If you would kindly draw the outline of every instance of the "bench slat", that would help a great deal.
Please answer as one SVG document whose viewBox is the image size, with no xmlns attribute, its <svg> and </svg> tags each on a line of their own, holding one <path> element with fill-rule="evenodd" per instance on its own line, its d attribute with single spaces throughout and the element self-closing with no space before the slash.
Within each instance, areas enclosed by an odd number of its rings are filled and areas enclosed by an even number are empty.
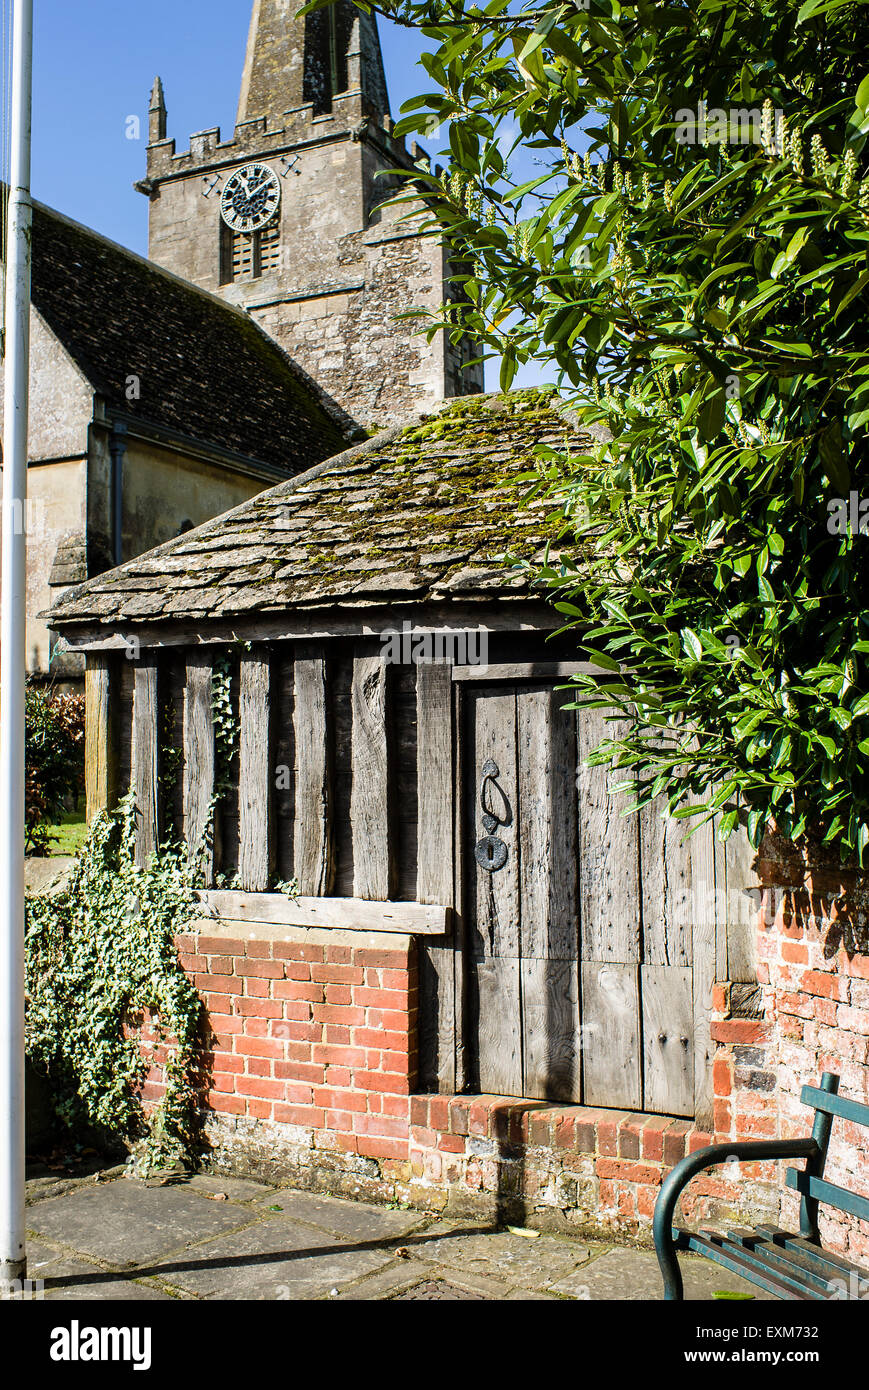
<svg viewBox="0 0 869 1390">
<path fill-rule="evenodd" d="M 837 1117 L 850 1121 L 859 1125 L 869 1127 L 869 1105 L 828 1092 L 806 1084 L 801 1091 L 801 1100 L 803 1104 Z"/>
<path fill-rule="evenodd" d="M 869 1199 L 799 1170 L 787 1169 L 785 1177 L 788 1186 L 798 1191 L 804 1196 L 811 1197 L 864 1220 L 869 1220 Z"/>
<path fill-rule="evenodd" d="M 764 1232 L 753 1232 L 746 1235 L 730 1231 L 727 1238 L 754 1253 L 772 1268 L 796 1277 L 802 1287 L 807 1282 L 827 1294 L 836 1286 L 832 1284 L 831 1276 L 821 1273 L 809 1258 L 803 1254 L 774 1243 Z"/>
<path fill-rule="evenodd" d="M 819 1268 L 826 1267 L 836 1276 L 844 1275 L 849 1276 L 857 1267 L 844 1258 L 825 1250 L 801 1237 L 785 1232 L 780 1231 L 776 1233 L 782 1244 L 802 1254 L 808 1259 L 812 1260 Z"/>
<path fill-rule="evenodd" d="M 683 1233 L 687 1238 L 687 1244 L 689 1249 L 710 1259 L 782 1299 L 802 1301 L 811 1301 L 823 1297 L 803 1287 L 795 1288 L 777 1276 L 750 1263 L 736 1247 L 724 1247 L 704 1234 Z"/>
<path fill-rule="evenodd" d="M 744 1240 L 732 1242 L 730 1236 L 724 1238 L 711 1231 L 701 1232 L 716 1245 L 721 1242 L 720 1248 L 744 1258 L 751 1266 L 767 1276 L 772 1276 L 792 1291 L 802 1291 L 809 1297 L 824 1297 L 827 1292 L 826 1282 L 822 1280 L 807 1281 L 806 1271 L 794 1267 L 784 1258 L 770 1250 L 768 1243 L 759 1241 L 756 1246 Z"/>
</svg>

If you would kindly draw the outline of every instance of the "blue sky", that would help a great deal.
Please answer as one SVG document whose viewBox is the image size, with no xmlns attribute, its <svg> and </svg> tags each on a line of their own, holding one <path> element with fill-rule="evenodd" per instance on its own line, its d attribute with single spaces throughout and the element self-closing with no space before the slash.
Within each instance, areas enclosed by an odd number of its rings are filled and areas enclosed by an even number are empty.
<svg viewBox="0 0 869 1390">
<path fill-rule="evenodd" d="M 234 126 L 251 6 L 250 0 L 150 0 L 133 5 L 112 0 L 36 0 L 33 191 L 36 197 L 140 252 L 147 251 L 147 201 L 131 187 L 145 172 L 148 99 L 155 74 L 163 78 L 169 115 L 169 133 L 184 150 L 190 133 L 219 124 L 227 137 Z M 393 114 L 403 101 L 428 85 L 424 72 L 416 66 L 420 40 L 411 32 L 381 27 Z M 142 123 L 142 140 L 127 139 L 127 116 L 138 115 Z"/>
<path fill-rule="evenodd" d="M 123 4 L 115 0 L 35 0 L 33 196 L 140 253 L 147 254 L 147 201 L 131 185 L 145 174 L 149 95 L 156 73 L 163 79 L 169 116 L 168 131 L 180 151 L 187 148 L 189 134 L 218 124 L 226 137 L 233 131 L 252 0 L 153 0 Z M 421 45 L 418 34 L 379 22 L 393 116 L 402 103 L 432 85 L 417 61 Z M 140 116 L 142 139 L 127 139 L 129 116 Z M 532 369 L 521 380 L 538 380 Z"/>
</svg>

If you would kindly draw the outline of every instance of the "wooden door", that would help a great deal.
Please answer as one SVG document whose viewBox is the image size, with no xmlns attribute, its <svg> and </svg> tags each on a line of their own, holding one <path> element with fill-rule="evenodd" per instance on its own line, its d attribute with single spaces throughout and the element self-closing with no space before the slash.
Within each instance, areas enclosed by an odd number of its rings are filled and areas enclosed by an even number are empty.
<svg viewBox="0 0 869 1390">
<path fill-rule="evenodd" d="M 581 1100 L 575 715 L 560 708 L 566 696 L 543 684 L 505 685 L 468 687 L 465 710 L 466 763 L 465 820 L 466 907 L 472 1082 L 484 1092 L 571 1101 Z"/>
</svg>

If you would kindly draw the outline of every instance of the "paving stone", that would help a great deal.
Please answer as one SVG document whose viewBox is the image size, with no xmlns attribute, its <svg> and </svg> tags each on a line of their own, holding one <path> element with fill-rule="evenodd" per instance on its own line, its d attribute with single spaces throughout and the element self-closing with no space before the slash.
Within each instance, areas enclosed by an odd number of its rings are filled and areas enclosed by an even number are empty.
<svg viewBox="0 0 869 1390">
<path fill-rule="evenodd" d="M 462 1235 L 462 1228 L 439 1223 L 414 1241 L 413 1252 L 415 1258 L 434 1261 L 452 1268 L 459 1267 L 463 1272 L 493 1277 L 505 1281 L 511 1286 L 519 1285 L 532 1288 L 545 1288 L 566 1277 L 590 1257 L 588 1248 L 570 1239 L 561 1240 L 543 1235 L 533 1240 L 504 1231 Z"/>
<path fill-rule="evenodd" d="M 224 1194 L 230 1201 L 243 1202 L 261 1201 L 267 1203 L 279 1200 L 276 1190 L 256 1181 L 215 1175 L 198 1174 L 187 1178 L 181 1179 L 171 1185 L 182 1190 L 188 1189 L 196 1192 L 216 1194 Z"/>
<path fill-rule="evenodd" d="M 431 1266 L 412 1259 L 400 1259 L 380 1270 L 360 1280 L 339 1288 L 338 1301 L 369 1301 L 387 1299 L 431 1277 Z"/>
<path fill-rule="evenodd" d="M 333 1288 L 338 1288 L 393 1261 L 395 1253 L 387 1247 L 370 1250 L 332 1235 L 276 1216 L 237 1232 L 220 1236 L 175 1259 L 164 1260 L 149 1267 L 148 1273 L 161 1278 L 165 1283 L 207 1299 L 278 1300 L 313 1299 L 328 1296 Z"/>
<path fill-rule="evenodd" d="M 152 1188 L 126 1178 L 106 1184 L 93 1185 L 34 1204 L 28 1211 L 28 1225 L 41 1236 L 62 1243 L 88 1255 L 119 1266 L 138 1265 L 203 1238 L 236 1227 L 250 1216 L 229 1203 L 216 1203 L 195 1192 L 172 1186 Z"/>
<path fill-rule="evenodd" d="M 427 1281 L 416 1286 L 407 1292 L 398 1296 L 394 1301 L 413 1300 L 429 1300 L 484 1301 L 483 1295 L 472 1293 L 459 1288 L 443 1281 Z"/>
<path fill-rule="evenodd" d="M 262 1197 L 258 1205 L 268 1207 L 279 1206 L 284 1216 L 290 1219 L 310 1224 L 344 1237 L 366 1240 L 401 1236 L 431 1220 L 418 1212 L 397 1209 L 349 1200 L 321 1196 L 317 1194 L 287 1190 L 279 1190 Z"/>
<path fill-rule="evenodd" d="M 652 1251 L 621 1248 L 610 1250 L 598 1256 L 587 1265 L 551 1286 L 551 1291 L 586 1300 L 663 1301 L 663 1286 L 657 1258 Z M 770 1295 L 723 1268 L 705 1260 L 682 1257 L 680 1261 L 687 1300 L 711 1300 L 717 1290 L 726 1290 L 751 1294 L 757 1299 L 773 1299 Z"/>
</svg>

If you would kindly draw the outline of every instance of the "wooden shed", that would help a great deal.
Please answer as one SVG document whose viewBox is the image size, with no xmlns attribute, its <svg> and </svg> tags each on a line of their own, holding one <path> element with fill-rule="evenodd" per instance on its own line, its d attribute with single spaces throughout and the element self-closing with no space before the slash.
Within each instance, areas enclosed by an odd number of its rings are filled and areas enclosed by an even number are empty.
<svg viewBox="0 0 869 1390">
<path fill-rule="evenodd" d="M 607 730 L 602 713 L 572 710 L 565 680 L 577 669 L 575 643 L 552 635 L 562 620 L 520 564 L 539 555 L 556 527 L 545 503 L 523 506 L 524 481 L 542 443 L 582 452 L 588 445 L 547 392 L 520 392 L 453 403 L 407 428 L 383 433 L 144 556 L 67 593 L 50 618 L 69 647 L 87 655 L 87 792 L 90 817 L 129 786 L 136 790 L 141 858 L 168 836 L 207 846 L 203 890 L 217 918 L 262 926 L 404 933 L 414 939 L 421 985 L 412 1088 L 445 1092 L 477 1091 L 708 1120 L 712 1102 L 710 1016 L 713 981 L 753 979 L 750 854 L 743 839 L 721 845 L 705 830 L 683 843 L 684 822 L 666 822 L 653 810 L 627 817 L 603 770 L 583 766 Z M 297 898 L 276 887 L 295 878 Z"/>
</svg>

